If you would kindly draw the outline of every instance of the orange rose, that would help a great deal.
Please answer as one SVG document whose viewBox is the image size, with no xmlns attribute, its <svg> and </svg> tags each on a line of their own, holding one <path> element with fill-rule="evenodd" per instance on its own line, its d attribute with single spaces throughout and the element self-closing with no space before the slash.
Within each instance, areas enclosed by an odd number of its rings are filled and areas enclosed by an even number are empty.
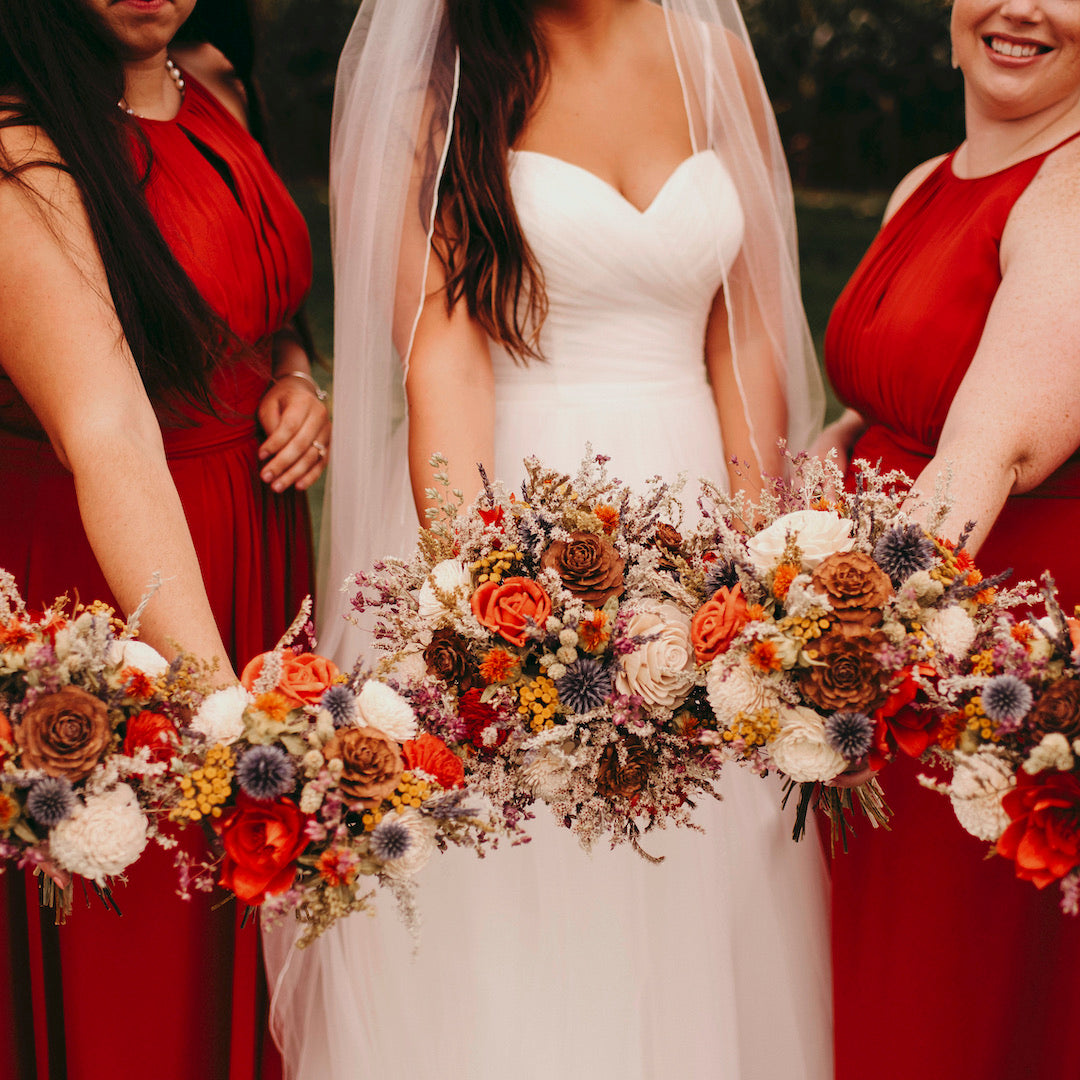
<svg viewBox="0 0 1080 1080">
<path fill-rule="evenodd" d="M 128 720 L 123 746 L 123 753 L 128 756 L 133 756 L 143 747 L 150 748 L 150 761 L 168 763 L 172 758 L 178 743 L 178 735 L 175 727 L 169 718 L 159 713 L 144 710 Z"/>
<path fill-rule="evenodd" d="M 331 660 L 311 653 L 296 655 L 286 650 L 282 655 L 281 673 L 275 689 L 297 706 L 317 703 L 325 691 L 339 674 L 339 670 Z M 251 691 L 261 675 L 267 657 L 274 654 L 265 653 L 257 656 L 247 664 L 241 676 L 241 681 L 245 688 Z"/>
<path fill-rule="evenodd" d="M 402 746 L 405 761 L 409 769 L 421 770 L 434 778 L 444 789 L 464 787 L 464 769 L 461 761 L 438 737 L 424 733 L 414 740 L 406 741 Z"/>
<path fill-rule="evenodd" d="M 511 644 L 520 647 L 525 645 L 527 638 L 527 628 L 530 621 L 542 628 L 552 611 L 550 599 L 544 591 L 535 581 L 522 577 L 511 577 L 500 582 L 488 581 L 478 587 L 471 598 L 472 611 L 480 623 L 497 633 Z"/>
<path fill-rule="evenodd" d="M 0 765 L 14 748 L 14 734 L 9 719 L 4 711 L 0 709 Z"/>
<path fill-rule="evenodd" d="M 741 584 L 735 584 L 734 588 L 722 587 L 694 614 L 691 623 L 691 638 L 697 663 L 707 663 L 726 650 L 742 628 L 750 621 L 748 606 L 741 590 Z"/>
<path fill-rule="evenodd" d="M 234 893 L 239 901 L 249 905 L 260 905 L 268 894 L 280 893 L 289 888 L 295 879 L 296 860 L 308 843 L 305 829 L 308 819 L 291 800 L 284 798 L 268 803 L 255 800 L 240 792 L 235 807 L 227 809 L 215 825 L 225 850 L 220 884 Z"/>
</svg>

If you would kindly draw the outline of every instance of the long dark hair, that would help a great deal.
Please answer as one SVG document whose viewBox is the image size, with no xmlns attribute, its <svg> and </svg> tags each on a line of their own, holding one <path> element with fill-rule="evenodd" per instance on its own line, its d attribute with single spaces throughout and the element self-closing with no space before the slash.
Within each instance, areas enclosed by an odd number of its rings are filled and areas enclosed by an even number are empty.
<svg viewBox="0 0 1080 1080">
<path fill-rule="evenodd" d="M 0 91 L 8 101 L 0 127 L 31 125 L 40 128 L 56 146 L 61 161 L 36 160 L 15 165 L 0 158 L 0 178 L 25 184 L 24 172 L 33 167 L 54 167 L 68 172 L 78 184 L 122 329 L 149 395 L 156 401 L 177 392 L 189 400 L 212 408 L 209 381 L 214 359 L 235 342 L 230 332 L 199 293 L 164 240 L 143 194 L 151 163 L 150 148 L 137 123 L 116 105 L 124 91 L 123 68 L 106 30 L 80 0 L 4 0 L 0 5 Z M 132 137 L 142 144 L 133 158 Z M 146 163 L 140 170 L 134 164 L 135 158 Z"/>
<path fill-rule="evenodd" d="M 464 298 L 470 316 L 520 361 L 540 358 L 535 339 L 548 308 L 542 271 L 523 234 L 511 196 L 507 153 L 521 132 L 545 81 L 548 61 L 533 20 L 534 0 L 445 0 L 450 45 L 459 48 L 460 80 L 450 147 L 440 185 L 439 206 L 433 246 L 445 270 L 448 309 Z"/>
</svg>

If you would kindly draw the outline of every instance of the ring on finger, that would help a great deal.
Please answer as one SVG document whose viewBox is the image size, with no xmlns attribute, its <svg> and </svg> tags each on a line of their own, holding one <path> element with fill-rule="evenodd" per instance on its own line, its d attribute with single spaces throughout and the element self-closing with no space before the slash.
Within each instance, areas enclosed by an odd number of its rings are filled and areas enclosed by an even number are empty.
<svg viewBox="0 0 1080 1080">
<path fill-rule="evenodd" d="M 311 447 L 315 449 L 320 459 L 324 459 L 327 454 L 327 448 L 324 444 L 317 440 L 312 440 Z"/>
</svg>

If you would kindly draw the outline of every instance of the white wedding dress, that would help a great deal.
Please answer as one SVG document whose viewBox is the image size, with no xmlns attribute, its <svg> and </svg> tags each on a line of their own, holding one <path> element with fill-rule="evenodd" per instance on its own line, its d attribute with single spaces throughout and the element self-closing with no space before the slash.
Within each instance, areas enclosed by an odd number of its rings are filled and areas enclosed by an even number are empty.
<svg viewBox="0 0 1080 1080">
<path fill-rule="evenodd" d="M 330 931 L 317 945 L 323 977 L 291 1022 L 304 1024 L 306 1036 L 295 1074 L 301 1080 L 378 1080 L 395 1075 L 455 1080 L 821 1080 L 833 1076 L 826 870 L 815 832 L 796 845 L 791 841 L 792 811 L 781 814 L 779 786 L 731 766 L 722 779 L 723 802 L 703 802 L 696 817 L 705 830 L 653 832 L 643 846 L 666 861 L 652 866 L 627 846 L 588 853 L 539 806 L 527 846 L 500 849 L 481 862 L 461 850 L 433 858 L 419 877 L 422 939 L 418 954 L 387 900 L 374 920 L 357 915 Z M 635 486 L 651 475 L 724 478 L 724 450 L 702 355 L 710 303 L 740 247 L 744 223 L 735 187 L 714 151 L 686 158 L 643 212 L 590 172 L 542 153 L 517 152 L 510 163 L 513 197 L 524 232 L 543 269 L 550 308 L 540 341 L 546 361 L 523 367 L 493 346 L 496 387 L 496 472 L 513 484 L 528 453 L 569 471 L 581 461 L 586 444 L 611 457 L 610 473 Z M 272 977 L 284 953 L 269 956 Z"/>
</svg>

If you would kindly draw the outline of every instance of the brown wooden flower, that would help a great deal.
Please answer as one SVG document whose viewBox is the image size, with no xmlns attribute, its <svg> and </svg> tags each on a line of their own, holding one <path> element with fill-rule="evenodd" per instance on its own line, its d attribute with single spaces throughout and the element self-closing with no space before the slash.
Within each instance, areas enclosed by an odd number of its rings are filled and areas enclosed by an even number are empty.
<svg viewBox="0 0 1080 1080">
<path fill-rule="evenodd" d="M 17 742 L 22 752 L 21 763 L 25 768 L 40 769 L 54 777 L 64 777 L 73 783 L 83 780 L 103 757 L 113 737 L 108 711 L 104 703 L 86 691 L 74 686 L 68 686 L 54 693 L 42 697 L 24 713 L 15 733 Z"/>
<path fill-rule="evenodd" d="M 631 799 L 645 788 L 652 759 L 642 740 L 634 736 L 628 736 L 619 743 L 609 743 L 603 751 L 600 759 L 597 778 L 597 790 L 601 795 L 609 798 L 616 797 Z M 626 760 L 620 761 L 620 746 L 624 752 Z"/>
<path fill-rule="evenodd" d="M 862 633 L 880 624 L 882 620 L 882 608 L 893 591 L 891 581 L 870 556 L 861 552 L 854 551 L 833 554 L 824 560 L 813 572 L 812 581 L 815 589 L 829 598 L 835 617 L 847 633 Z"/>
<path fill-rule="evenodd" d="M 324 746 L 323 753 L 327 760 L 340 759 L 344 768 L 338 785 L 347 796 L 366 805 L 375 806 L 394 791 L 401 777 L 404 767 L 397 745 L 380 730 L 370 727 L 340 729 Z"/>
<path fill-rule="evenodd" d="M 886 695 L 882 669 L 875 655 L 886 640 L 881 631 L 853 635 L 834 630 L 819 638 L 807 655 L 819 662 L 801 672 L 800 687 L 803 697 L 825 711 L 855 711 L 870 712 L 880 704 Z"/>
<path fill-rule="evenodd" d="M 1047 734 L 1062 733 L 1071 743 L 1080 737 L 1080 681 L 1070 678 L 1063 678 L 1053 684 L 1041 694 L 1028 715 L 1027 722 L 1037 743 Z"/>
<path fill-rule="evenodd" d="M 541 566 L 545 569 L 555 569 L 568 590 L 583 601 L 597 607 L 601 606 L 611 597 L 621 595 L 624 589 L 623 574 L 625 562 L 608 539 L 590 533 L 574 532 L 569 541 L 554 541 L 541 555 Z"/>
<path fill-rule="evenodd" d="M 469 689 L 477 684 L 477 673 L 465 641 L 454 631 L 444 628 L 434 632 L 431 642 L 424 651 L 424 658 L 430 672 L 443 681 L 464 691 Z"/>
</svg>

